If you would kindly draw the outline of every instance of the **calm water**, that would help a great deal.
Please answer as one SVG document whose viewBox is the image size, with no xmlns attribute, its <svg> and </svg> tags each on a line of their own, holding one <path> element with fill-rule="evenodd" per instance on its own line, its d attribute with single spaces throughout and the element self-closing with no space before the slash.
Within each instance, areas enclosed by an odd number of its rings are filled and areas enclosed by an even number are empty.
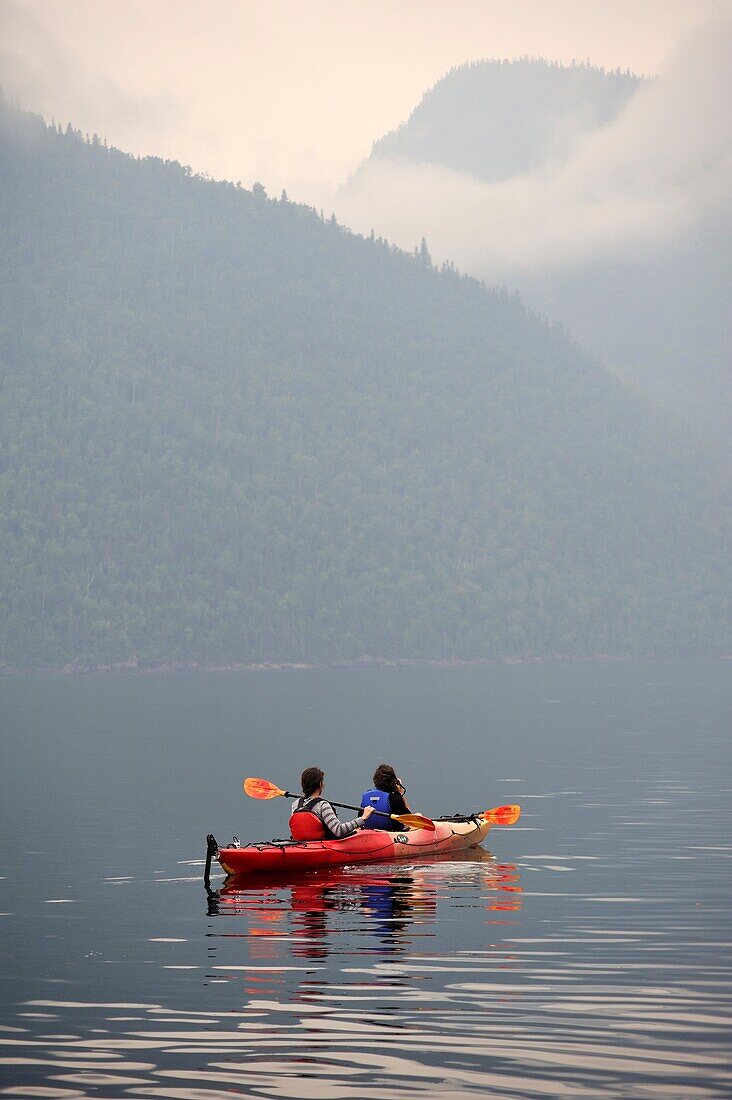
<svg viewBox="0 0 732 1100">
<path fill-rule="evenodd" d="M 331 1098 L 494 1097 L 683 1098 L 732 1096 L 730 950 L 732 687 L 729 665 L 721 662 L 279 672 L 0 681 L 2 716 L 0 839 L 0 1095 L 42 1097 L 326 1097 Z M 225 889 L 209 902 L 201 882 L 205 833 L 263 839 L 286 834 L 285 802 L 255 803 L 241 796 L 241 777 L 253 773 L 293 786 L 303 766 L 317 762 L 327 770 L 327 792 L 348 802 L 358 796 L 381 759 L 393 763 L 407 783 L 412 809 L 435 815 L 517 801 L 525 808 L 519 826 L 491 831 L 488 848 L 457 861 L 373 866 Z"/>
</svg>

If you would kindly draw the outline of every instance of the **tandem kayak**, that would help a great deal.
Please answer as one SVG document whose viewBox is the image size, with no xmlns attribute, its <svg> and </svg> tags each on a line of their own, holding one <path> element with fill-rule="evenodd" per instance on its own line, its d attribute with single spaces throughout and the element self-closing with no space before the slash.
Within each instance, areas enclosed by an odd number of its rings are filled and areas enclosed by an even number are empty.
<svg viewBox="0 0 732 1100">
<path fill-rule="evenodd" d="M 386 862 L 452 853 L 476 847 L 485 839 L 493 823 L 481 813 L 468 817 L 458 817 L 436 820 L 434 829 L 410 829 L 400 832 L 364 829 L 345 838 L 303 841 L 279 840 L 218 848 L 213 837 L 209 837 L 208 864 L 214 856 L 227 875 L 315 870 L 334 865 Z"/>
</svg>

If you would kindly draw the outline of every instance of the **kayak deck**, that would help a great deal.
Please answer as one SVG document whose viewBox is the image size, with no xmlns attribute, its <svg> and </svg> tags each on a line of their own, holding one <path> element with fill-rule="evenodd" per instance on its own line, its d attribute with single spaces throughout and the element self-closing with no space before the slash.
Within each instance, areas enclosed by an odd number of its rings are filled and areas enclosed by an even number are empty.
<svg viewBox="0 0 732 1100">
<path fill-rule="evenodd" d="M 481 815 L 475 817 L 436 821 L 434 830 L 412 829 L 396 832 L 377 830 L 362 830 L 346 838 L 305 841 L 273 841 L 219 849 L 215 857 L 227 875 L 239 875 L 248 873 L 296 870 L 312 870 L 326 866 L 420 858 L 433 855 L 464 850 L 478 846 L 485 838 L 492 824 Z"/>
</svg>

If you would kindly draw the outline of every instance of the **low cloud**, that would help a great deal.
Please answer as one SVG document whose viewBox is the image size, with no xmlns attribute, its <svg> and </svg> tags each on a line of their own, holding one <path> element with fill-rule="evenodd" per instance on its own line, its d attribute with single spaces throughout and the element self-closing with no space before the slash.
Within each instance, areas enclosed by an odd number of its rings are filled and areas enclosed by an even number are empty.
<svg viewBox="0 0 732 1100">
<path fill-rule="evenodd" d="M 732 20 L 726 19 L 690 32 L 660 77 L 641 86 L 614 122 L 579 138 L 568 158 L 552 157 L 538 170 L 492 184 L 430 164 L 382 160 L 368 161 L 331 202 L 340 221 L 362 232 L 374 231 L 409 249 L 425 235 L 435 260 L 451 259 L 461 268 L 495 280 L 518 274 L 571 268 L 584 263 L 620 257 L 637 259 L 655 255 L 688 233 L 708 214 L 729 213 L 732 151 Z"/>
<path fill-rule="evenodd" d="M 0 8 L 0 84 L 6 96 L 18 102 L 21 107 L 39 112 L 46 117 L 78 126 L 91 116 L 101 137 L 111 132 L 137 134 L 141 129 L 154 140 L 180 124 L 185 113 L 180 103 L 167 92 L 140 95 L 122 86 L 104 73 L 96 71 L 86 56 L 63 45 L 50 22 L 44 23 L 26 6 L 7 0 L 2 0 Z M 62 118 L 58 102 L 63 102 Z"/>
</svg>

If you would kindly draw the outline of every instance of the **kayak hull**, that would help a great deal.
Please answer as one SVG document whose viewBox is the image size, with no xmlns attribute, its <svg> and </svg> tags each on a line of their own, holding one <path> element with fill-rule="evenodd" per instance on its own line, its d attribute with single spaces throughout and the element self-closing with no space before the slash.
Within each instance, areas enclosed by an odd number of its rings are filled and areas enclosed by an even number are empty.
<svg viewBox="0 0 732 1100">
<path fill-rule="evenodd" d="M 434 830 L 413 829 L 398 833 L 379 830 L 362 830 L 341 840 L 330 839 L 307 841 L 274 841 L 219 849 L 217 859 L 224 871 L 229 875 L 313 870 L 334 865 L 389 862 L 402 859 L 414 860 L 429 856 L 460 851 L 478 846 L 485 838 L 491 826 L 480 814 L 471 819 L 436 821 Z"/>
</svg>

